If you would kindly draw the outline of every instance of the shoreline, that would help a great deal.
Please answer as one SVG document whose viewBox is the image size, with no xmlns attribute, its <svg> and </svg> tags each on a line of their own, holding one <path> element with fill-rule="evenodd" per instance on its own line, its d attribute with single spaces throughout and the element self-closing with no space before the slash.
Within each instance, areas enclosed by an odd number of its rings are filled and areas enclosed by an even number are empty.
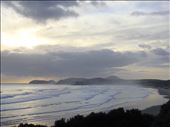
<svg viewBox="0 0 170 127">
<path fill-rule="evenodd" d="M 151 115 L 155 115 L 155 116 L 159 114 L 160 110 L 162 105 L 154 105 L 156 106 L 152 106 L 143 110 L 141 110 L 143 114 L 144 113 L 151 114 Z M 162 95 L 169 100 L 170 100 L 170 88 L 168 87 L 160 88 L 162 87 L 153 87 L 151 88 L 156 88 L 158 91 L 160 95 Z"/>
</svg>

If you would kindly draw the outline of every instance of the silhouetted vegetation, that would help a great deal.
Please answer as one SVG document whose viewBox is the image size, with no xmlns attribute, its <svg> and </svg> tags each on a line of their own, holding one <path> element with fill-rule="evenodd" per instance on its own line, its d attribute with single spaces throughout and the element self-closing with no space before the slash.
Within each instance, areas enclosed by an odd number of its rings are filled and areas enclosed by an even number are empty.
<svg viewBox="0 0 170 127">
<path fill-rule="evenodd" d="M 44 125 L 40 125 L 28 124 L 26 122 L 26 124 L 21 123 L 21 125 L 20 123 L 18 127 L 48 127 Z"/>
<path fill-rule="evenodd" d="M 159 114 L 156 118 L 153 124 L 153 127 L 170 127 L 170 101 L 168 101 L 167 104 L 166 104 L 162 106 L 161 105 L 161 110 Z"/>
<path fill-rule="evenodd" d="M 120 109 L 113 110 L 106 114 L 107 113 L 92 113 L 85 117 L 79 115 L 74 117 L 67 121 L 66 121 L 63 119 L 55 122 L 55 125 L 52 127 L 115 127 L 147 127 L 151 126 L 152 123 L 154 119 L 154 117 L 150 115 L 145 114 L 141 114 L 141 112 L 140 111 L 135 109 L 126 111 L 125 112 L 123 108 L 118 108 Z"/>
<path fill-rule="evenodd" d="M 122 108 L 117 109 L 113 110 L 108 113 L 102 113 L 104 112 L 96 113 L 92 113 L 87 116 L 78 115 L 68 120 L 63 119 L 56 121 L 54 125 L 51 127 L 170 127 L 170 100 L 168 103 L 163 105 L 161 108 L 161 110 L 158 116 L 154 116 L 147 114 L 142 114 L 141 111 L 137 110 L 138 109 L 126 110 L 126 111 Z M 29 124 L 21 124 L 17 127 L 45 127 L 45 126 Z"/>
</svg>

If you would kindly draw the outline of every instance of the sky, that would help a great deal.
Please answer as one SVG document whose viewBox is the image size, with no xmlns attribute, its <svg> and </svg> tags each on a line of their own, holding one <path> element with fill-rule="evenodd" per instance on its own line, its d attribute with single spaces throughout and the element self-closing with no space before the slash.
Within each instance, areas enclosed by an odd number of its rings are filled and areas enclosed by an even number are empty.
<svg viewBox="0 0 170 127">
<path fill-rule="evenodd" d="M 169 30 L 170 2 L 166 1 L 92 1 L 11 1 L 2 1 L 1 4 L 1 82 L 8 83 L 21 82 L 28 82 L 34 79 L 42 79 L 47 80 L 52 79 L 57 80 L 72 77 L 105 77 L 113 75 L 126 79 L 170 79 L 170 53 Z"/>
</svg>

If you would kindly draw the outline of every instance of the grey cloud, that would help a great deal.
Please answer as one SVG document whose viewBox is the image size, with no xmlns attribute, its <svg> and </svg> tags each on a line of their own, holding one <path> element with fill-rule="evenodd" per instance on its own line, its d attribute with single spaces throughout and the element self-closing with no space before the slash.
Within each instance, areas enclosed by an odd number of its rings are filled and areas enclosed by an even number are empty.
<svg viewBox="0 0 170 127">
<path fill-rule="evenodd" d="M 142 58 L 146 57 L 146 56 L 145 52 L 116 52 L 109 50 L 100 50 L 96 51 L 92 51 L 86 52 L 88 51 L 78 52 L 50 52 L 42 54 L 32 53 L 21 53 L 5 51 L 2 51 L 1 56 L 2 56 L 1 60 L 2 64 L 1 69 L 2 74 L 6 75 L 25 76 L 61 76 L 59 77 L 66 76 L 95 76 L 99 74 L 103 74 L 107 73 L 106 71 L 110 70 L 117 67 L 121 67 L 136 63 L 137 62 Z"/>
<path fill-rule="evenodd" d="M 163 56 L 170 55 L 170 52 L 168 50 L 160 48 L 155 48 L 157 49 L 153 49 L 152 52 L 157 55 Z"/>
<path fill-rule="evenodd" d="M 146 44 L 139 44 L 138 46 L 145 49 L 151 49 L 151 46 Z"/>
<path fill-rule="evenodd" d="M 17 12 L 22 15 L 26 17 L 31 18 L 39 22 L 43 22 L 47 20 L 48 19 L 54 19 L 58 20 L 65 17 L 73 17 L 78 16 L 78 14 L 72 10 L 71 11 L 70 7 L 77 6 L 78 6 L 78 3 L 75 1 L 21 1 L 13 2 L 9 1 L 5 2 L 5 1 L 2 3 L 8 7 L 11 7 Z"/>
<path fill-rule="evenodd" d="M 138 64 L 141 66 L 150 67 L 150 66 L 153 67 L 160 67 L 158 68 L 163 67 L 169 68 L 170 64 L 169 66 L 170 58 L 170 54 L 169 50 L 161 48 L 154 48 L 156 49 L 149 50 L 148 54 L 146 55 L 150 56 L 146 58 Z"/>
<path fill-rule="evenodd" d="M 168 55 L 164 56 L 158 56 L 154 57 L 156 56 L 152 57 L 148 57 L 148 59 L 146 59 L 139 63 L 137 64 L 140 66 L 149 67 L 147 68 L 152 67 L 158 67 L 158 68 L 162 67 L 160 68 L 165 67 L 168 69 L 169 69 L 170 65 L 169 66 L 170 59 Z"/>
<path fill-rule="evenodd" d="M 161 11 L 149 12 L 135 11 L 131 13 L 131 15 L 136 16 L 151 16 L 149 15 L 155 16 L 159 16 L 168 15 L 169 13 L 168 9 L 167 11 Z"/>
<path fill-rule="evenodd" d="M 92 5 L 100 7 L 101 6 L 105 6 L 107 5 L 103 2 L 105 1 L 100 0 L 102 1 L 94 0 L 92 1 L 91 2 Z"/>
</svg>

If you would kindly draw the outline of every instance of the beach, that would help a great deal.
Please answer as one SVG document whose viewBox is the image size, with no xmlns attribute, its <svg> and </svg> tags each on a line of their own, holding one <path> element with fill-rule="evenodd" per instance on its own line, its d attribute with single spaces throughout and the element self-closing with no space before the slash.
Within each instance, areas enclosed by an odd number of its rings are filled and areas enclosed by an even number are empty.
<svg viewBox="0 0 170 127">
<path fill-rule="evenodd" d="M 154 115 L 158 115 L 160 111 L 161 105 L 155 105 L 157 106 L 152 106 L 141 111 L 144 113 L 146 113 Z M 170 99 L 170 87 L 156 87 L 158 90 L 159 94 L 165 96 L 165 98 Z"/>
</svg>

